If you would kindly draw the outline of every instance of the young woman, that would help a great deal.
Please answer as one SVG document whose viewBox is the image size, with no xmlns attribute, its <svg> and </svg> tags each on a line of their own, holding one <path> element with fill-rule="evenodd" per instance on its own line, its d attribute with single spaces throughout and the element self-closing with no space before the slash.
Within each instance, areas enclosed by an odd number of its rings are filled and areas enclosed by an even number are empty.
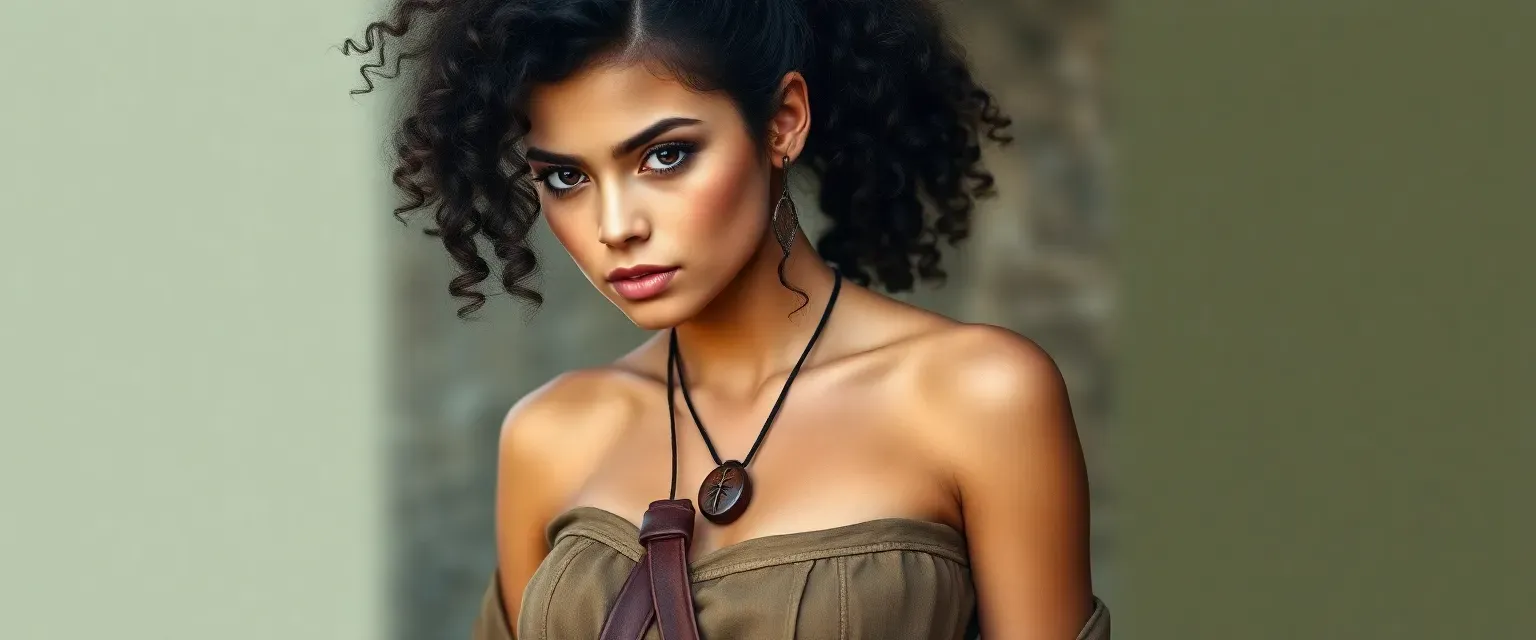
<svg viewBox="0 0 1536 640">
<path fill-rule="evenodd" d="M 1108 616 L 1091 588 L 1085 467 L 1062 379 L 1049 357 L 1030 341 L 1004 329 L 954 321 L 878 294 L 941 277 L 939 244 L 964 238 L 975 198 L 989 194 L 993 177 L 979 165 L 979 143 L 1006 140 L 1007 120 L 973 79 L 933 6 L 921 0 L 406 0 L 366 31 L 365 53 L 396 37 L 419 67 L 401 131 L 394 180 L 408 198 L 396 215 L 430 209 L 436 234 L 463 272 L 448 285 L 467 315 L 485 302 L 476 286 L 493 274 L 479 247 L 493 251 L 504 290 L 537 305 L 529 232 L 540 217 L 597 290 L 653 337 L 609 365 L 559 375 L 511 407 L 502 431 L 496 516 L 499 559 L 475 634 L 481 638 L 762 638 L 1060 639 L 1107 636 Z M 819 208 L 831 223 L 814 246 L 800 231 L 790 174 L 814 176 Z"/>
</svg>

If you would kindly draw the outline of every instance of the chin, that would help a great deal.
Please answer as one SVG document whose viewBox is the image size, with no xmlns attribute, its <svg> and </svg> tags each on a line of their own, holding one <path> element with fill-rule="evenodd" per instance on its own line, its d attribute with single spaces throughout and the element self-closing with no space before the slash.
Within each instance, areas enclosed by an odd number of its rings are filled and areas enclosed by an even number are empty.
<svg viewBox="0 0 1536 640">
<path fill-rule="evenodd" d="M 619 297 L 612 298 L 613 302 L 637 328 L 648 331 L 657 331 L 677 326 L 691 318 L 697 313 L 697 305 L 679 292 L 670 292 L 656 298 L 638 301 L 632 301 Z"/>
</svg>

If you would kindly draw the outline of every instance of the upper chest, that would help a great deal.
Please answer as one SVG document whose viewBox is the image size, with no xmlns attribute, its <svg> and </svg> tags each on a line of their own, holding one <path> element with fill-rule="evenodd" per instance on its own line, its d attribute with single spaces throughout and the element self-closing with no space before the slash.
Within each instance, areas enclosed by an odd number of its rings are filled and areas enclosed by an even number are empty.
<svg viewBox="0 0 1536 640">
<path fill-rule="evenodd" d="M 677 393 L 674 405 L 677 497 L 698 501 L 701 485 L 719 460 L 743 460 L 761 436 L 761 441 L 746 470 L 754 493 L 741 519 L 722 527 L 698 520 L 693 548 L 700 554 L 752 538 L 832 528 L 880 518 L 910 518 L 960 526 L 958 505 L 942 455 L 931 445 L 932 434 L 913 421 L 927 414 L 915 389 L 895 371 L 850 367 L 801 374 L 792 386 L 774 420 L 762 431 L 779 389 L 773 385 L 755 399 L 741 400 L 713 396 L 707 389 L 691 392 L 698 423 Z M 637 521 L 651 501 L 669 497 L 674 463 L 674 440 L 664 388 L 658 387 L 634 404 L 565 506 L 590 504 Z"/>
</svg>

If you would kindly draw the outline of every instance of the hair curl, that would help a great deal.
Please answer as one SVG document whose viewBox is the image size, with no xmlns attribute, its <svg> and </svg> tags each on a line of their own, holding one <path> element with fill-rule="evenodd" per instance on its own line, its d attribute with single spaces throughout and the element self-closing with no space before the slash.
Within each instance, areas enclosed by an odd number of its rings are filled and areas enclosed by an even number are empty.
<svg viewBox="0 0 1536 640">
<path fill-rule="evenodd" d="M 780 80 L 789 71 L 801 71 L 809 86 L 812 126 L 798 164 L 818 176 L 820 209 L 831 221 L 815 248 L 852 282 L 897 292 L 911 289 L 917 279 L 942 281 L 939 241 L 954 244 L 967 236 L 975 199 L 993 194 L 993 177 L 981 165 L 981 138 L 1007 144 L 1009 120 L 973 78 L 959 47 L 945 35 L 938 11 L 926 0 L 764 0 L 745 2 L 710 0 L 399 0 L 386 19 L 367 25 L 362 43 L 346 39 L 343 54 L 378 52 L 378 60 L 361 66 L 365 94 L 375 89 L 374 78 L 398 78 L 406 62 L 421 65 L 404 97 L 408 106 L 394 140 L 398 161 L 391 178 L 406 198 L 393 212 L 403 223 L 407 213 L 435 208 L 430 235 L 439 237 L 461 272 L 448 284 L 451 296 L 468 301 L 457 311 L 462 319 L 483 306 L 487 297 L 476 288 L 492 274 L 478 248 L 482 236 L 501 265 L 502 289 L 538 307 L 544 298 L 529 285 L 538 263 L 528 241 L 540 204 L 519 144 L 530 127 L 523 107 L 532 87 L 561 79 L 600 57 L 622 56 L 659 64 L 695 91 L 720 91 L 732 99 L 759 146 L 764 143 Z M 400 48 L 393 70 L 387 70 L 386 46 Z"/>
</svg>

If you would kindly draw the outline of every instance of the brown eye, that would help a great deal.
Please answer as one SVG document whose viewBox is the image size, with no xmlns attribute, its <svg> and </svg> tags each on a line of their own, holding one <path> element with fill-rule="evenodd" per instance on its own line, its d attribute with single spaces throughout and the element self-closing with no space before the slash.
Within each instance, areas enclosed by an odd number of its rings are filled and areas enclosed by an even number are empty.
<svg viewBox="0 0 1536 640">
<path fill-rule="evenodd" d="M 550 188 L 556 191 L 562 191 L 570 189 L 580 184 L 583 177 L 581 173 L 577 171 L 569 169 L 558 169 L 547 174 L 545 178 L 546 185 Z"/>
<path fill-rule="evenodd" d="M 666 172 L 677 168 L 686 161 L 689 151 L 678 146 L 668 146 L 655 149 L 648 154 L 645 164 L 645 169 L 653 171 Z"/>
</svg>

